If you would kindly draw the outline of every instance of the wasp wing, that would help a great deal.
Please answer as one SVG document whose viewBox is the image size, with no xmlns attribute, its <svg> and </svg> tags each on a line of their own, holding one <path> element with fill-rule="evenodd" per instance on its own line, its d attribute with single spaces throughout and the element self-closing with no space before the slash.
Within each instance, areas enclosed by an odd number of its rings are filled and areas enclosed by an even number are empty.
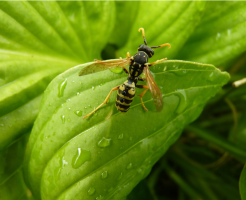
<svg viewBox="0 0 246 200">
<path fill-rule="evenodd" d="M 147 64 L 145 68 L 144 66 L 144 72 L 146 77 L 147 83 L 148 86 L 151 92 L 154 103 L 158 113 L 159 112 L 162 110 L 163 106 L 163 101 L 161 92 L 154 79 L 149 69 L 149 67 Z"/>
<path fill-rule="evenodd" d="M 107 61 L 109 60 L 104 61 L 96 60 L 98 62 L 89 65 L 85 67 L 79 72 L 79 76 L 86 75 L 88 74 L 97 72 L 113 68 L 118 67 L 123 67 L 130 63 L 131 62 L 131 58 L 128 58 L 124 59 L 112 60 Z"/>
</svg>

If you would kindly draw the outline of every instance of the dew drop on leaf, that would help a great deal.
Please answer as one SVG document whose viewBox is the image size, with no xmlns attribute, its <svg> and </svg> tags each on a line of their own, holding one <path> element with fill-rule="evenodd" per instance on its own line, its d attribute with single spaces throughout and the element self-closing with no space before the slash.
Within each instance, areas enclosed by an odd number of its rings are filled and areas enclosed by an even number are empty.
<svg viewBox="0 0 246 200">
<path fill-rule="evenodd" d="M 66 123 L 65 122 L 65 116 L 63 115 L 61 115 L 62 124 Z"/>
<path fill-rule="evenodd" d="M 102 147 L 106 147 L 110 145 L 111 141 L 111 139 L 108 139 L 104 137 L 98 142 L 98 146 L 104 148 Z"/>
<path fill-rule="evenodd" d="M 74 112 L 77 116 L 81 117 L 82 115 L 82 111 L 80 110 L 78 110 Z"/>
<path fill-rule="evenodd" d="M 174 74 L 178 76 L 183 76 L 187 75 L 187 71 L 185 70 L 176 70 L 178 71 L 173 71 Z"/>
<path fill-rule="evenodd" d="M 113 191 L 113 189 L 115 188 L 111 187 L 106 191 L 109 192 Z"/>
<path fill-rule="evenodd" d="M 212 71 L 208 78 L 209 81 L 213 82 L 215 79 L 215 73 L 213 72 Z"/>
<path fill-rule="evenodd" d="M 102 200 L 103 198 L 104 197 L 100 195 L 95 199 L 98 200 Z"/>
<path fill-rule="evenodd" d="M 108 176 L 107 171 L 104 171 L 101 175 L 101 179 L 103 179 L 107 178 L 107 174 Z"/>
<path fill-rule="evenodd" d="M 72 161 L 72 167 L 76 169 L 78 168 L 87 161 L 90 161 L 91 159 L 91 152 L 89 151 L 83 150 L 80 148 L 78 148 L 76 154 L 73 156 Z"/>
<path fill-rule="evenodd" d="M 177 95 L 179 98 L 179 103 L 176 109 L 176 113 L 180 114 L 182 112 L 186 109 L 187 105 L 187 98 L 185 90 L 179 90 L 174 94 Z"/>
<path fill-rule="evenodd" d="M 94 187 L 90 187 L 88 191 L 88 195 L 93 195 L 95 192 L 96 191 Z"/>
<path fill-rule="evenodd" d="M 126 169 L 131 169 L 132 167 L 132 163 L 129 163 L 126 167 Z"/>
<path fill-rule="evenodd" d="M 124 135 L 122 134 L 121 133 L 118 137 L 118 139 L 123 139 Z"/>
<path fill-rule="evenodd" d="M 63 80 L 58 86 L 58 97 L 62 97 L 64 93 L 65 88 L 67 84 L 67 79 Z"/>
<path fill-rule="evenodd" d="M 121 172 L 117 179 L 118 181 L 122 179 L 123 173 Z"/>
</svg>

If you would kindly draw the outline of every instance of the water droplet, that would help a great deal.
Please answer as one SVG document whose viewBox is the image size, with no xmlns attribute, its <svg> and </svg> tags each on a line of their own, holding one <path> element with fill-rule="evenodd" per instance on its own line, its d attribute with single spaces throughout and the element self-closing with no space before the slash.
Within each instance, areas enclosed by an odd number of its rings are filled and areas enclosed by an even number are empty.
<svg viewBox="0 0 246 200">
<path fill-rule="evenodd" d="M 172 71 L 175 75 L 179 76 L 183 76 L 187 75 L 187 70 L 178 70 L 176 71 Z"/>
<path fill-rule="evenodd" d="M 93 195 L 95 192 L 96 191 L 94 187 L 90 187 L 88 191 L 88 195 Z"/>
<path fill-rule="evenodd" d="M 62 97 L 64 93 L 64 90 L 67 84 L 67 79 L 63 80 L 58 86 L 58 97 Z"/>
<path fill-rule="evenodd" d="M 216 41 L 217 39 L 218 41 L 221 36 L 221 34 L 219 33 L 217 33 L 216 37 Z"/>
<path fill-rule="evenodd" d="M 79 94 L 81 93 L 77 92 L 77 96 L 79 96 Z"/>
<path fill-rule="evenodd" d="M 177 95 L 179 98 L 179 103 L 176 109 L 176 113 L 178 113 L 178 114 L 182 112 L 186 109 L 187 105 L 187 98 L 185 90 L 178 90 L 177 93 L 174 94 Z"/>
<path fill-rule="evenodd" d="M 92 86 L 92 90 L 96 89 L 94 88 L 96 87 Z"/>
<path fill-rule="evenodd" d="M 227 35 L 230 36 L 231 34 L 231 29 L 227 29 Z"/>
<path fill-rule="evenodd" d="M 64 158 L 63 156 L 62 162 L 62 166 L 65 167 L 67 164 L 68 166 L 68 163 Z"/>
<path fill-rule="evenodd" d="M 173 65 L 172 67 L 178 70 L 179 68 L 179 66 Z"/>
<path fill-rule="evenodd" d="M 212 82 L 215 80 L 215 73 L 213 72 L 211 72 L 208 78 L 209 81 Z"/>
<path fill-rule="evenodd" d="M 63 115 L 61 115 L 62 124 L 66 123 L 65 122 L 65 116 Z"/>
<path fill-rule="evenodd" d="M 109 172 L 105 171 L 101 174 L 101 179 L 103 179 L 107 178 L 108 174 L 107 173 Z"/>
<path fill-rule="evenodd" d="M 129 163 L 126 167 L 126 169 L 131 169 L 132 167 L 132 163 Z"/>
<path fill-rule="evenodd" d="M 104 137 L 98 142 L 98 146 L 101 147 L 106 147 L 110 145 L 111 141 L 111 139 L 108 139 Z"/>
<path fill-rule="evenodd" d="M 69 118 L 66 120 L 69 122 L 72 120 Z"/>
<path fill-rule="evenodd" d="M 95 199 L 98 200 L 102 200 L 103 198 L 104 197 L 100 195 Z"/>
<path fill-rule="evenodd" d="M 78 148 L 76 154 L 73 156 L 72 161 L 72 167 L 76 169 L 78 168 L 87 161 L 90 161 L 91 159 L 91 152 L 89 151 L 83 150 L 80 148 Z"/>
<path fill-rule="evenodd" d="M 78 110 L 74 112 L 77 116 L 81 117 L 82 115 L 82 111 L 80 110 Z"/>
<path fill-rule="evenodd" d="M 111 186 L 107 191 L 108 193 L 112 191 L 113 191 L 114 188 Z"/>
<path fill-rule="evenodd" d="M 132 137 L 129 137 L 129 141 L 133 140 L 132 139 Z"/>
<path fill-rule="evenodd" d="M 1 127 L 4 127 L 4 124 L 0 124 Z"/>
<path fill-rule="evenodd" d="M 118 139 L 121 139 L 119 140 L 123 139 L 124 135 L 122 134 L 121 133 L 118 137 Z"/>
<path fill-rule="evenodd" d="M 116 180 L 118 180 L 118 181 L 122 179 L 123 173 L 121 172 Z"/>
</svg>

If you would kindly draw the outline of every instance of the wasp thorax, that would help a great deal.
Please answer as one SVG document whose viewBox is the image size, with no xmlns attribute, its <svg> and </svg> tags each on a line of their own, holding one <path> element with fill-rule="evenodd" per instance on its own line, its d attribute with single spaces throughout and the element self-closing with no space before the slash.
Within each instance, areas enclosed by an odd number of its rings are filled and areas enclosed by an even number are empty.
<svg viewBox="0 0 246 200">
<path fill-rule="evenodd" d="M 139 46 L 138 51 L 144 51 L 148 56 L 150 59 L 154 54 L 154 50 L 149 47 L 150 46 L 144 45 L 143 44 Z"/>
</svg>

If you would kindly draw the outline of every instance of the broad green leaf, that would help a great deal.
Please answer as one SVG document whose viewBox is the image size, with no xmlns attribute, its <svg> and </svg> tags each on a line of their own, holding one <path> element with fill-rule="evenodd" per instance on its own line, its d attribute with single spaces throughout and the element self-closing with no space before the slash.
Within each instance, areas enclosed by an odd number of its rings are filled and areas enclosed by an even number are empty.
<svg viewBox="0 0 246 200">
<path fill-rule="evenodd" d="M 3 151 L 0 152 L 0 158 L 1 162 L 0 169 L 0 185 L 6 181 L 10 177 L 21 167 L 23 160 L 25 149 L 29 135 L 30 134 L 25 134 L 24 136 L 17 141 L 15 142 L 8 148 Z"/>
<path fill-rule="evenodd" d="M 52 1 L 48 2 L 20 1 L 16 2 L 6 1 L 2 1 L 0 4 L 0 92 L 0 132 L 5 134 L 0 134 L 0 150 L 4 149 L 26 132 L 30 130 L 38 112 L 42 94 L 49 83 L 54 77 L 72 66 L 88 61 L 90 61 L 97 57 L 100 58 L 100 52 L 105 45 L 112 30 L 114 22 L 114 2 L 60 2 Z"/>
<path fill-rule="evenodd" d="M 27 189 L 24 183 L 24 181 L 21 169 L 22 164 L 25 150 L 25 147 L 29 136 L 29 132 L 28 134 L 26 134 L 21 138 L 3 151 L 0 152 L 0 161 L 1 159 L 0 168 L 0 198 L 1 200 L 5 200 L 28 199 L 27 193 Z"/>
<path fill-rule="evenodd" d="M 241 198 L 242 200 L 246 200 L 246 168 L 244 165 L 244 167 L 241 174 L 240 179 L 239 186 Z"/>
<path fill-rule="evenodd" d="M 130 52 L 131 55 L 136 53 L 138 48 L 140 44 L 143 44 L 143 40 L 142 33 L 138 33 L 138 29 L 142 27 L 145 29 L 146 39 L 149 46 L 157 46 L 166 43 L 170 43 L 172 47 L 171 49 L 164 47 L 160 49 L 156 49 L 153 57 L 152 62 L 158 59 L 161 59 L 166 57 L 171 58 L 175 58 L 175 56 L 192 33 L 199 22 L 206 2 L 204 1 L 187 1 L 183 2 L 173 1 L 160 1 L 155 3 L 151 2 L 141 1 L 138 7 L 138 14 L 130 30 L 131 30 L 130 35 L 126 44 L 123 48 L 120 49 L 119 54 L 120 56 L 125 57 L 127 52 Z"/>
<path fill-rule="evenodd" d="M 130 31 L 138 14 L 138 12 L 141 12 L 141 8 L 140 10 L 139 7 L 140 2 L 138 1 L 117 1 L 115 2 L 116 10 L 116 19 L 115 26 L 109 39 L 109 43 L 114 44 L 115 44 L 119 47 L 120 47 L 124 46 L 127 42 L 130 32 Z M 126 14 L 129 13 L 131 14 Z"/>
<path fill-rule="evenodd" d="M 112 88 L 123 83 L 128 76 L 124 73 L 118 74 L 108 70 L 82 76 L 78 75 L 79 71 L 88 64 L 80 65 L 73 68 L 56 77 L 50 84 L 44 94 L 39 114 L 32 131 L 25 157 L 25 176 L 28 181 L 32 191 L 35 195 L 44 199 L 94 199 L 101 196 L 107 199 L 121 199 L 127 196 L 130 192 L 150 171 L 153 165 L 178 138 L 183 127 L 198 117 L 207 101 L 218 92 L 229 79 L 229 75 L 210 65 L 180 61 L 173 61 L 169 60 L 153 66 L 151 70 L 156 81 L 163 95 L 164 107 L 160 113 L 156 112 L 150 91 L 144 97 L 145 106 L 150 110 L 145 112 L 138 97 L 134 99 L 131 109 L 125 114 L 119 113 L 115 107 L 116 91 L 112 94 L 108 104 L 104 106 L 97 112 L 87 119 L 81 118 L 90 112 L 103 101 Z M 137 90 L 137 94 L 141 94 L 141 90 Z"/>
<path fill-rule="evenodd" d="M 178 58 L 200 62 L 211 63 L 215 65 L 221 65 L 238 56 L 246 50 L 246 39 L 245 41 L 246 33 L 246 2 L 230 1 L 222 2 L 224 3 L 211 1 L 207 3 L 206 11 L 199 25 L 194 32 L 190 38 L 179 53 Z"/>
<path fill-rule="evenodd" d="M 24 196 L 26 195 L 27 189 L 24 182 L 22 174 L 23 173 L 19 170 L 11 176 L 7 181 L 0 185 L 0 199 L 7 200 L 14 200 L 19 199 Z"/>
</svg>

